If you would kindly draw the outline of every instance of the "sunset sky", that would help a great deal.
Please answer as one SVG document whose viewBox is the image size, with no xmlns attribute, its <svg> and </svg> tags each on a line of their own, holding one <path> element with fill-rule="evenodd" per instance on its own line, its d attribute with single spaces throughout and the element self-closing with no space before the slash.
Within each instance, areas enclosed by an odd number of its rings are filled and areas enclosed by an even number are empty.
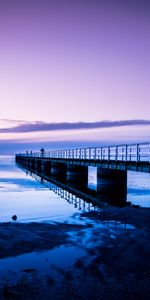
<svg viewBox="0 0 150 300">
<path fill-rule="evenodd" d="M 33 0 L 5 0 L 0 2 L 0 139 L 0 153 L 21 151 L 28 147 L 37 149 L 41 144 L 48 148 L 52 146 L 57 148 L 66 143 L 72 143 L 76 146 L 77 142 L 98 144 L 116 142 L 149 141 L 150 121 L 150 1 L 146 0 Z"/>
</svg>

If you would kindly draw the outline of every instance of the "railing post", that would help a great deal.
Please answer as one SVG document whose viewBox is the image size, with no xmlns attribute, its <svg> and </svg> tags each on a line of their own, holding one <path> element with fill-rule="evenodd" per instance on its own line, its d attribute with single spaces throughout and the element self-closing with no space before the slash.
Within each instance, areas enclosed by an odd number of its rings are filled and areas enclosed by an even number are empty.
<svg viewBox="0 0 150 300">
<path fill-rule="evenodd" d="M 125 148 L 121 147 L 121 161 L 123 161 L 124 157 L 124 149 Z"/>
<path fill-rule="evenodd" d="M 129 161 L 131 161 L 132 152 L 132 148 L 130 146 L 129 148 L 129 152 L 130 150 L 129 155 Z"/>
<path fill-rule="evenodd" d="M 100 156 L 101 154 L 100 160 L 102 160 L 102 154 L 103 156 L 102 151 L 103 148 L 101 146 L 100 150 L 101 148 L 101 152 Z"/>
<path fill-rule="evenodd" d="M 100 158 L 100 150 L 101 152 L 100 148 L 97 149 L 97 153 L 98 161 Z"/>
<path fill-rule="evenodd" d="M 105 160 L 105 148 L 103 146 L 102 151 L 102 159 Z"/>
<path fill-rule="evenodd" d="M 139 144 L 137 144 L 136 149 L 136 161 L 139 162 L 140 160 L 140 154 L 139 149 L 140 151 Z"/>
<path fill-rule="evenodd" d="M 89 159 L 91 159 L 91 148 L 89 148 Z"/>
<path fill-rule="evenodd" d="M 78 149 L 76 149 L 76 160 L 78 157 Z"/>
<path fill-rule="evenodd" d="M 110 147 L 108 147 L 108 161 L 110 161 Z"/>
<path fill-rule="evenodd" d="M 128 147 L 129 146 L 125 145 L 125 161 L 129 160 L 128 159 Z"/>
<path fill-rule="evenodd" d="M 72 151 L 72 157 L 74 160 L 74 148 Z"/>
<path fill-rule="evenodd" d="M 114 147 L 116 148 L 115 153 L 116 151 L 116 161 L 118 161 L 118 146 Z"/>
<path fill-rule="evenodd" d="M 94 160 L 96 160 L 96 146 L 94 149 Z"/>
<path fill-rule="evenodd" d="M 79 159 L 81 159 L 81 147 L 79 150 Z"/>
</svg>

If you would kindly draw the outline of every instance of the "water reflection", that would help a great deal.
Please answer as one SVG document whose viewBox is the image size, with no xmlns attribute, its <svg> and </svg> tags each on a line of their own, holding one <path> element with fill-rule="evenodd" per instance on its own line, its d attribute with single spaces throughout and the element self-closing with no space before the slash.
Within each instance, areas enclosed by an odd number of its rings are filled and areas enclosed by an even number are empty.
<svg viewBox="0 0 150 300">
<path fill-rule="evenodd" d="M 74 246 L 60 246 L 62 247 L 57 247 L 54 249 L 46 251 L 35 252 L 19 255 L 16 257 L 12 257 L 1 259 L 0 260 L 0 286 L 4 278 L 12 284 L 16 283 L 19 278 L 25 274 L 29 273 L 30 274 L 36 274 L 36 272 L 47 274 L 51 271 L 51 275 L 54 270 L 53 269 L 57 267 L 62 268 L 66 267 L 65 268 L 69 267 L 74 264 L 76 260 L 85 255 L 86 253 L 84 250 Z"/>
<path fill-rule="evenodd" d="M 14 157 L 10 157 L 0 156 L 0 205 L 1 209 L 0 218 L 0 222 L 5 222 L 12 221 L 11 218 L 13 214 L 17 215 L 19 222 L 42 221 L 63 221 L 70 220 L 72 223 L 72 216 L 76 213 L 81 213 L 84 211 L 99 209 L 96 200 L 96 191 L 89 188 L 87 194 L 70 186 L 66 187 L 63 183 L 59 184 L 55 181 L 51 182 L 44 180 L 44 178 L 32 173 L 28 170 L 22 170 L 15 165 Z M 127 200 L 134 204 L 137 204 L 146 207 L 150 207 L 150 174 L 132 172 L 128 172 L 128 189 Z M 95 185 L 95 174 L 91 172 L 89 175 L 91 177 L 89 181 L 91 185 Z M 99 206 L 101 203 L 105 204 L 105 199 L 99 197 Z M 66 201 L 62 201 L 63 197 Z"/>
<path fill-rule="evenodd" d="M 0 205 L 1 209 L 0 218 L 0 222 L 8 222 L 12 221 L 11 217 L 14 215 L 17 215 L 17 222 L 29 222 L 33 221 L 40 222 L 45 222 L 58 221 L 62 222 L 67 221 L 74 222 L 73 216 L 77 212 L 89 211 L 89 204 L 84 203 L 83 199 L 78 199 L 78 197 L 71 199 L 71 194 L 63 195 L 68 199 L 63 202 L 61 197 L 62 193 L 57 187 L 51 184 L 51 190 L 49 185 L 42 185 L 42 181 L 41 177 L 37 182 L 34 177 L 30 176 L 30 172 L 25 170 L 25 172 L 20 169 L 15 165 L 15 161 L 13 157 L 0 157 Z M 91 204 L 90 205 L 90 209 L 94 209 Z M 79 201 L 80 211 L 78 208 L 78 203 Z M 72 205 L 69 204 L 73 201 Z"/>
<path fill-rule="evenodd" d="M 97 171 L 96 171 L 94 167 L 94 172 L 90 174 L 88 184 L 87 186 L 83 186 L 78 184 L 78 182 L 74 181 L 65 182 L 64 180 L 60 181 L 60 176 L 59 178 L 45 174 L 46 173 L 38 170 L 31 171 L 30 167 L 26 166 L 27 167 L 24 167 L 20 164 L 18 164 L 19 167 L 23 169 L 26 173 L 27 174 L 46 186 L 55 193 L 62 198 L 67 200 L 67 202 L 73 204 L 75 208 L 77 208 L 84 211 L 97 210 L 101 207 L 106 206 L 108 201 L 112 202 L 112 201 L 120 206 L 124 205 L 125 203 L 119 197 L 119 195 L 117 199 L 113 196 L 109 198 L 107 194 L 103 193 L 103 195 L 101 192 L 94 188 L 96 180 L 95 181 Z M 92 179 L 94 183 L 91 189 L 88 185 L 92 185 Z"/>
<path fill-rule="evenodd" d="M 127 205 L 128 206 L 131 204 L 146 207 L 150 207 L 150 174 L 146 173 L 134 172 L 129 171 L 127 175 L 128 180 L 127 181 L 127 202 L 124 201 L 124 196 L 120 199 L 119 186 L 117 191 L 118 193 L 118 198 L 113 195 L 102 193 L 97 188 L 97 168 L 93 167 L 89 167 L 88 182 L 87 187 L 85 186 L 79 185 L 74 182 L 65 182 L 64 180 L 60 181 L 56 179 L 58 178 L 53 176 L 48 176 L 43 172 L 37 172 L 26 168 L 26 171 L 37 180 L 47 186 L 53 191 L 61 197 L 65 199 L 70 203 L 74 204 L 74 207 L 78 207 L 79 210 L 82 209 L 86 211 L 100 207 L 104 204 L 109 203 L 121 206 Z"/>
<path fill-rule="evenodd" d="M 90 199 L 90 198 L 86 196 L 89 196 L 85 194 L 80 191 L 73 189 L 75 188 L 68 187 L 68 190 L 66 190 L 67 186 L 64 184 L 57 182 L 57 184 L 54 183 L 50 181 L 46 180 L 42 177 L 38 176 L 37 174 L 31 173 L 30 174 L 31 176 L 46 186 L 52 191 L 59 196 L 64 199 L 70 204 L 74 205 L 74 207 L 85 212 L 88 211 L 94 210 L 98 210 L 98 206 L 94 203 L 94 199 Z M 83 199 L 86 198 L 86 201 Z M 88 201 L 92 200 L 91 201 L 91 202 Z"/>
</svg>

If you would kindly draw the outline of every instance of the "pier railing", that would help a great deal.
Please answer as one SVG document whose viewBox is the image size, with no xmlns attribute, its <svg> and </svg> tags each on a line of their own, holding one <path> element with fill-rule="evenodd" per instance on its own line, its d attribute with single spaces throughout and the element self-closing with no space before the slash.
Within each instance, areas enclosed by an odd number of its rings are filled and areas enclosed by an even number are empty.
<svg viewBox="0 0 150 300">
<path fill-rule="evenodd" d="M 111 161 L 109 160 L 118 161 L 123 161 L 144 162 L 149 162 L 150 164 L 150 143 L 140 143 L 138 144 L 120 145 L 114 146 L 94 147 L 82 148 L 63 150 L 50 151 L 36 152 L 31 152 L 21 153 L 17 155 L 19 156 L 40 157 L 50 158 L 69 159 L 90 160 L 104 160 Z"/>
</svg>

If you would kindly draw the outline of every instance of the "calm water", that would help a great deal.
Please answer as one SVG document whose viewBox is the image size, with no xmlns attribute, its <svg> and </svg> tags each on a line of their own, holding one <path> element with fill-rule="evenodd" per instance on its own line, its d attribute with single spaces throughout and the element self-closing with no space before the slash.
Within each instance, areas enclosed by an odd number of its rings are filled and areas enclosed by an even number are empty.
<svg viewBox="0 0 150 300">
<path fill-rule="evenodd" d="M 78 216 L 75 214 L 84 211 L 94 209 L 93 206 L 80 199 L 80 206 L 75 202 L 78 200 L 63 199 L 64 195 L 60 194 L 61 195 L 56 194 L 59 192 L 55 186 L 51 186 L 51 190 L 36 180 L 29 174 L 18 168 L 15 165 L 14 157 L 8 156 L 0 156 L 0 205 L 1 209 L 0 218 L 0 222 L 10 221 L 13 214 L 17 214 L 18 221 L 24 222 L 37 221 L 72 221 Z M 137 204 L 144 207 L 150 207 L 150 174 L 144 173 L 128 172 L 128 188 L 127 201 L 133 202 L 131 204 Z M 90 168 L 89 177 L 89 186 L 94 189 L 96 185 L 96 177 L 95 168 Z"/>
<path fill-rule="evenodd" d="M 18 218 L 18 221 L 30 222 L 33 221 L 64 221 L 73 215 L 75 212 L 74 206 L 70 205 L 64 200 L 52 191 L 49 190 L 49 188 L 38 182 L 33 178 L 29 175 L 15 166 L 15 162 L 13 157 L 0 157 L 0 196 L 1 218 L 1 222 L 7 221 L 11 220 L 12 215 L 16 214 Z"/>
</svg>

